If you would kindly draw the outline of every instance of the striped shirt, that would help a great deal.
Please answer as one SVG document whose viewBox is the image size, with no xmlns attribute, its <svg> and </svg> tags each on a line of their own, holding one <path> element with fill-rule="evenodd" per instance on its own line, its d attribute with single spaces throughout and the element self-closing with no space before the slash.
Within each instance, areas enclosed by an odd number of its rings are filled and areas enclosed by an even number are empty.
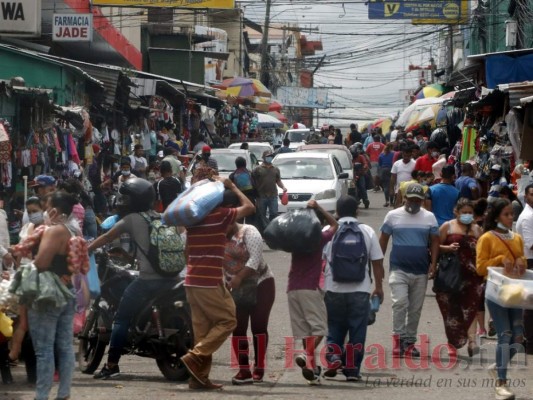
<svg viewBox="0 0 533 400">
<path fill-rule="evenodd" d="M 390 256 L 390 265 L 391 271 L 398 270 L 409 273 L 416 274 L 427 274 L 429 267 L 430 259 L 429 248 L 432 236 L 439 236 L 439 228 L 434 214 L 422 208 L 417 214 L 410 214 L 405 210 L 405 206 L 389 212 L 386 216 L 381 231 L 386 234 L 392 237 L 392 248 Z"/>
<path fill-rule="evenodd" d="M 236 218 L 236 209 L 220 208 L 216 208 L 200 224 L 187 228 L 187 248 L 188 260 L 187 271 L 185 282 L 185 286 L 206 287 L 216 287 L 223 283 L 223 267 L 226 239 L 226 233 L 228 226 L 234 223 Z"/>
</svg>

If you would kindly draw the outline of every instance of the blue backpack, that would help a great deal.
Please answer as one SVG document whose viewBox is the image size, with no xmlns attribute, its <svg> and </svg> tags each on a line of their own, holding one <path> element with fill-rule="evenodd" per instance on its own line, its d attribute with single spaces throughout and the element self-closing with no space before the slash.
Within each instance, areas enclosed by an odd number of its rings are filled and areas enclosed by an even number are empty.
<svg viewBox="0 0 533 400">
<path fill-rule="evenodd" d="M 248 191 L 253 190 L 253 185 L 251 173 L 247 170 L 243 171 L 238 171 L 234 173 L 234 180 L 235 184 L 239 190 L 243 191 Z"/>
<path fill-rule="evenodd" d="M 361 282 L 365 279 L 368 262 L 368 253 L 362 232 L 357 222 L 346 222 L 341 224 L 332 241 L 331 258 L 330 265 L 334 281 L 344 283 L 356 283 Z"/>
</svg>

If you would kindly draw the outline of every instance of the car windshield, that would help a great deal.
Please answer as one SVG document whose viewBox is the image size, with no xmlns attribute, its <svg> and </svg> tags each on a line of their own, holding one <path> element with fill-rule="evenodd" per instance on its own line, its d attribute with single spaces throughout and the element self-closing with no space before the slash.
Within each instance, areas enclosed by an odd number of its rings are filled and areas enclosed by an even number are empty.
<svg viewBox="0 0 533 400">
<path fill-rule="evenodd" d="M 338 149 L 323 149 L 325 150 L 317 149 L 307 149 L 302 151 L 311 152 L 326 152 L 330 154 L 333 154 L 339 161 L 341 165 L 343 170 L 348 170 L 352 168 L 350 159 L 346 151 Z"/>
<path fill-rule="evenodd" d="M 279 168 L 281 177 L 281 179 L 308 179 L 329 180 L 334 179 L 333 171 L 329 159 L 313 158 L 288 158 L 286 159 L 278 159 L 274 161 L 274 165 Z"/>
<path fill-rule="evenodd" d="M 271 150 L 270 146 L 266 145 L 261 146 L 257 145 L 250 145 L 249 147 L 249 151 L 255 155 L 257 159 L 261 160 L 263 157 L 263 153 L 268 150 L 268 151 L 272 151 Z"/>
<path fill-rule="evenodd" d="M 224 171 L 234 171 L 236 168 L 235 163 L 235 159 L 240 156 L 244 157 L 246 159 L 245 155 L 241 153 L 242 154 L 228 153 L 212 153 L 211 156 L 213 158 L 217 161 L 218 165 L 219 172 Z M 250 169 L 249 160 L 247 160 L 247 165 Z"/>
<path fill-rule="evenodd" d="M 309 137 L 310 133 L 310 131 L 289 131 L 288 134 L 288 139 L 292 142 L 298 142 L 307 141 Z"/>
</svg>

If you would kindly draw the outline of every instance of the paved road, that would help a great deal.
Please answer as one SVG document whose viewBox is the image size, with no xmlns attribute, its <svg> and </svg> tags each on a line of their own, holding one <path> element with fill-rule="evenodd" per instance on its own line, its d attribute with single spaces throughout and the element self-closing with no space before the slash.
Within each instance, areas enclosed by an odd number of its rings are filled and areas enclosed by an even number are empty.
<svg viewBox="0 0 533 400">
<path fill-rule="evenodd" d="M 392 359 L 391 318 L 389 290 L 385 284 L 386 299 L 379 312 L 377 322 L 369 328 L 367 347 L 371 346 L 365 362 L 367 367 L 363 372 L 363 381 L 358 383 L 347 383 L 340 376 L 334 380 L 324 381 L 320 387 L 308 387 L 298 368 L 285 368 L 285 338 L 291 335 L 285 290 L 290 259 L 288 254 L 266 250 L 266 257 L 274 272 L 276 279 L 276 299 L 270 321 L 270 343 L 268 351 L 268 370 L 263 384 L 250 386 L 231 386 L 231 377 L 237 372 L 230 369 L 229 340 L 216 355 L 211 379 L 225 383 L 225 390 L 216 393 L 190 392 L 185 384 L 176 384 L 164 380 L 153 361 L 132 357 L 124 357 L 121 363 L 122 377 L 113 381 L 94 381 L 91 376 L 75 373 L 72 399 L 173 399 L 177 398 L 212 399 L 222 396 L 233 399 L 248 398 L 299 399 L 313 397 L 327 399 L 336 399 L 347 396 L 355 396 L 359 398 L 408 399 L 491 399 L 494 395 L 484 367 L 494 361 L 494 341 L 485 342 L 486 351 L 483 356 L 470 361 L 464 349 L 459 350 L 459 357 L 454 368 L 448 368 L 449 361 L 445 350 L 441 359 L 432 354 L 446 343 L 441 316 L 432 292 L 428 289 L 418 333 L 427 336 L 430 356 L 409 365 L 405 360 Z M 533 362 L 532 356 L 520 360 L 522 366 L 517 366 L 511 373 L 512 383 L 518 399 L 533 399 L 533 372 L 531 366 L 523 366 Z M 382 194 L 369 193 L 372 208 L 360 211 L 360 220 L 378 230 L 387 210 L 381 207 L 383 203 Z M 28 400 L 33 398 L 33 388 L 23 384 L 0 386 L 0 399 L 13 400 Z M 13 372 L 18 383 L 24 381 L 24 367 L 16 367 Z"/>
</svg>

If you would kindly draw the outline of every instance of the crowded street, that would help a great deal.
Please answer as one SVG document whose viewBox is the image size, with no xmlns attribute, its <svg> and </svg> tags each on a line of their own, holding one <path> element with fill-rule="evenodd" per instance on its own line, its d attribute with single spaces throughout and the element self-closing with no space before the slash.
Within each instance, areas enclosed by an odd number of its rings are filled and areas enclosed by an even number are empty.
<svg viewBox="0 0 533 400">
<path fill-rule="evenodd" d="M 388 288 L 385 284 L 385 299 L 378 312 L 376 322 L 368 331 L 367 346 L 382 345 L 384 366 L 374 370 L 364 367 L 362 374 L 364 379 L 360 382 L 347 382 L 340 377 L 323 381 L 322 387 L 309 387 L 302 378 L 298 366 L 286 367 L 286 341 L 291 335 L 287 305 L 286 288 L 290 257 L 287 253 L 267 249 L 264 256 L 276 275 L 276 297 L 269 325 L 271 339 L 267 356 L 268 367 L 264 383 L 252 386 L 232 386 L 230 381 L 235 372 L 231 367 L 230 342 L 226 342 L 215 355 L 212 378 L 225 384 L 224 391 L 213 393 L 189 393 L 186 382 L 176 384 L 165 380 L 159 372 L 153 360 L 125 356 L 121 363 L 122 375 L 115 381 L 95 381 L 91 376 L 75 372 L 73 384 L 77 399 L 101 399 L 106 398 L 127 399 L 158 398 L 163 399 L 186 398 L 192 396 L 196 399 L 227 398 L 252 398 L 297 399 L 304 397 L 318 397 L 326 399 L 334 399 L 340 396 L 357 396 L 365 399 L 376 398 L 425 400 L 429 398 L 442 399 L 457 397 L 468 399 L 490 398 L 492 388 L 485 367 L 494 362 L 495 340 L 483 340 L 484 353 L 470 360 L 465 350 L 460 350 L 454 367 L 450 368 L 447 350 L 442 350 L 442 359 L 434 357 L 433 353 L 438 346 L 446 343 L 442 319 L 432 291 L 428 287 L 418 334 L 427 336 L 432 356 L 412 361 L 412 365 L 408 365 L 406 360 L 392 358 L 391 315 L 391 304 Z M 518 357 L 511 373 L 517 399 L 532 399 L 533 386 L 531 374 L 532 355 Z M 28 400 L 33 398 L 32 388 L 23 383 L 25 378 L 24 367 L 12 368 L 16 385 L 2 387 L 0 392 L 6 400 Z M 387 210 L 379 206 L 360 211 L 360 221 L 379 230 Z M 372 204 L 381 202 L 381 193 L 369 193 Z"/>
</svg>

